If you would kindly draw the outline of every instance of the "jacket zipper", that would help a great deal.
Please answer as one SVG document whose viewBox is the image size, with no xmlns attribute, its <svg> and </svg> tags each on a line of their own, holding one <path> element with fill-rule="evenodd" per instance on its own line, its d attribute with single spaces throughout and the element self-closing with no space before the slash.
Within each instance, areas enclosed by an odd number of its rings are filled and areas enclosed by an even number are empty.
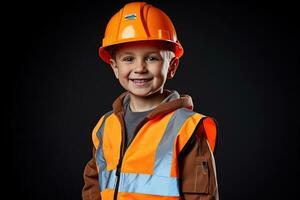
<svg viewBox="0 0 300 200">
<path fill-rule="evenodd" d="M 117 200 L 119 186 L 120 180 L 120 172 L 122 163 L 122 159 L 124 158 L 120 157 L 117 167 L 116 174 L 117 178 L 116 183 L 114 194 L 114 200 Z"/>
<path fill-rule="evenodd" d="M 119 113 L 121 114 L 117 114 L 117 116 L 121 124 L 121 131 L 122 133 L 121 140 L 120 155 L 119 160 L 117 165 L 116 174 L 116 184 L 114 194 L 114 200 L 117 200 L 119 186 L 120 180 L 120 174 L 123 158 L 123 157 L 125 150 L 125 144 L 126 140 L 125 133 L 124 116 L 124 112 Z"/>
<path fill-rule="evenodd" d="M 124 123 L 124 112 L 123 113 L 122 111 L 120 115 L 117 115 L 121 124 L 122 130 L 121 144 L 120 151 L 120 157 L 117 165 L 116 174 L 117 179 L 116 180 L 116 184 L 114 194 L 114 200 L 117 200 L 119 187 L 120 181 L 121 168 L 122 166 L 123 158 L 127 148 L 126 147 L 126 131 Z M 134 136 L 128 146 L 128 148 L 135 137 L 138 131 L 149 119 L 147 117 L 141 121 L 136 128 L 134 134 Z"/>
</svg>

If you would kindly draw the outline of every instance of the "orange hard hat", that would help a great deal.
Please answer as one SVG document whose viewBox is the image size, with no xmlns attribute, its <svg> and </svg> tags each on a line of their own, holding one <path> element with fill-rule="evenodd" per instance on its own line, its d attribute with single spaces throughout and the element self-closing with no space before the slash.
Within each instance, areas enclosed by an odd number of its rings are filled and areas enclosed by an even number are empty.
<svg viewBox="0 0 300 200">
<path fill-rule="evenodd" d="M 133 2 L 127 4 L 122 8 L 111 18 L 106 27 L 105 33 L 104 37 L 102 41 L 102 45 L 99 49 L 99 54 L 103 61 L 110 63 L 111 56 L 108 50 L 109 47 L 118 44 L 130 42 L 153 40 L 164 41 L 174 44 L 174 52 L 176 57 L 179 58 L 182 56 L 184 51 L 182 46 L 178 40 L 177 37 L 176 31 L 172 22 L 168 16 L 164 12 L 157 8 L 151 5 L 144 2 Z"/>
</svg>

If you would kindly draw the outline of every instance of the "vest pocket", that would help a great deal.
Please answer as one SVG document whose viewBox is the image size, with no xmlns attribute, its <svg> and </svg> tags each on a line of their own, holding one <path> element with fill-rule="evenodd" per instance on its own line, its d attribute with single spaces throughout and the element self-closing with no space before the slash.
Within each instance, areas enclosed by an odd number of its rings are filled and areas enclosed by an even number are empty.
<svg viewBox="0 0 300 200">
<path fill-rule="evenodd" d="M 206 139 L 203 134 L 192 143 L 191 143 L 190 149 L 186 151 L 186 153 L 183 157 L 183 159 L 179 161 L 180 165 L 180 170 L 181 190 L 184 195 L 195 195 L 206 196 L 212 193 L 213 189 L 212 187 L 214 184 L 212 181 L 212 176 L 214 175 L 214 171 L 212 169 L 212 159 L 209 147 Z"/>
<path fill-rule="evenodd" d="M 199 193 L 203 193 L 207 194 L 209 191 L 209 170 L 208 161 L 206 158 L 202 157 L 197 157 L 196 160 L 195 175 L 194 188 L 194 192 Z"/>
<path fill-rule="evenodd" d="M 187 168 L 183 170 L 183 175 L 181 185 L 182 185 L 181 189 L 184 194 L 200 194 L 207 195 L 209 192 L 209 173 L 210 175 L 208 159 L 206 157 L 202 156 L 196 156 L 198 157 L 194 158 L 193 162 L 188 163 Z"/>
</svg>

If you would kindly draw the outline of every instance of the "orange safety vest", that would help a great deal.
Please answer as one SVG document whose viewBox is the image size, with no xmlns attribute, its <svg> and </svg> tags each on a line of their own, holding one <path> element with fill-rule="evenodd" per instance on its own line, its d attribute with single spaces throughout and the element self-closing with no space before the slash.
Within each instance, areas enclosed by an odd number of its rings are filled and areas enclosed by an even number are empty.
<svg viewBox="0 0 300 200">
<path fill-rule="evenodd" d="M 94 129 L 92 138 L 96 149 L 96 161 L 99 174 L 99 182 L 102 200 L 132 200 L 136 199 L 151 200 L 161 199 L 168 200 L 180 200 L 179 179 L 178 156 L 183 148 L 197 131 L 197 127 L 202 123 L 203 119 L 211 119 L 186 108 L 180 108 L 165 115 L 159 116 L 149 120 L 139 129 L 135 137 L 124 153 L 124 155 L 121 155 L 122 133 L 122 124 L 117 115 L 111 112 L 103 116 L 99 121 Z M 208 122 L 204 124 L 211 150 L 215 149 L 216 129 L 215 123 L 210 123 L 210 120 L 204 120 Z"/>
</svg>

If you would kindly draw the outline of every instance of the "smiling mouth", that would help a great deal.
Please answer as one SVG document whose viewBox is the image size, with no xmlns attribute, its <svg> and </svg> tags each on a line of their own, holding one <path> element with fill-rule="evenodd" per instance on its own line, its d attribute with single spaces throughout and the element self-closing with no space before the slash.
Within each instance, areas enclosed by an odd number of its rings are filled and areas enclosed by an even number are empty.
<svg viewBox="0 0 300 200">
<path fill-rule="evenodd" d="M 153 79 L 149 78 L 147 79 L 130 79 L 130 82 L 131 80 L 134 84 L 139 85 L 143 85 Z"/>
<path fill-rule="evenodd" d="M 146 82 L 151 80 L 153 78 L 137 78 L 135 79 L 133 78 L 128 79 L 135 82 Z"/>
</svg>

